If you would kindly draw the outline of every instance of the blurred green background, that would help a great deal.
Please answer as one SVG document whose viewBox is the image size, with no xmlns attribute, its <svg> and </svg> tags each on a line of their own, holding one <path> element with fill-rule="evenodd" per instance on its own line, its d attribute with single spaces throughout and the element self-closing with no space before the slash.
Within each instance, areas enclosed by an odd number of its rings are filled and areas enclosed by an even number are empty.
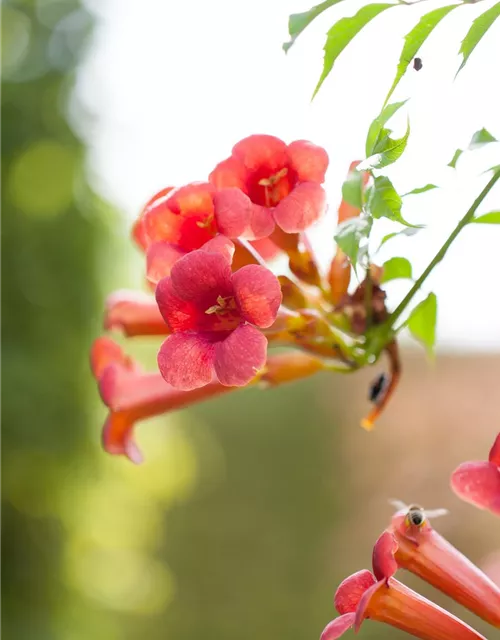
<svg viewBox="0 0 500 640">
<path fill-rule="evenodd" d="M 452 508 L 452 515 L 442 523 L 441 531 L 480 564 L 498 547 L 498 524 L 456 500 L 446 485 L 450 470 L 461 460 L 483 456 L 497 428 L 485 398 L 494 393 L 500 373 L 499 356 L 447 356 L 431 371 L 420 355 L 405 357 L 406 376 L 399 395 L 375 434 L 367 435 L 356 426 L 366 407 L 366 390 L 374 371 L 349 379 L 321 377 L 270 392 L 246 391 L 141 425 L 137 432 L 146 461 L 140 468 L 105 454 L 100 447 L 100 429 L 105 415 L 88 368 L 88 346 L 99 333 L 104 297 L 112 288 L 140 283 L 142 265 L 132 245 L 121 240 L 126 221 L 90 189 L 86 176 L 85 149 L 67 122 L 68 104 L 78 64 L 92 28 L 92 17 L 77 0 L 13 0 L 2 3 L 2 206 L 3 210 L 2 265 L 3 338 L 2 561 L 3 635 L 7 640 L 131 640 L 139 637 L 228 640 L 317 638 L 334 613 L 332 597 L 339 580 L 370 563 L 371 546 L 390 518 L 389 497 Z M 476 625 L 489 638 L 500 637 L 428 587 L 410 578 L 407 582 Z M 360 633 L 361 638 L 404 638 L 404 634 L 367 622 Z M 153 366 L 155 343 L 146 339 L 133 350 Z M 487 425 L 481 435 L 468 439 L 478 423 Z M 137 265 L 136 279 L 126 275 Z"/>
</svg>

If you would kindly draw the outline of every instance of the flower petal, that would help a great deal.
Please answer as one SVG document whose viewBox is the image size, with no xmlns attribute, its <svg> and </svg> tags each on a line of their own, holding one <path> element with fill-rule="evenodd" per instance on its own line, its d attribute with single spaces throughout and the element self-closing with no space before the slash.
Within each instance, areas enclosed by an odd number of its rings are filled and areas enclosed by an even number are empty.
<svg viewBox="0 0 500 640">
<path fill-rule="evenodd" d="M 146 258 L 147 280 L 153 284 L 156 284 L 163 278 L 170 275 L 173 265 L 181 258 L 187 254 L 177 246 L 168 242 L 155 242 L 148 247 Z"/>
<path fill-rule="evenodd" d="M 94 376 L 98 381 L 101 378 L 104 372 L 110 365 L 119 364 L 126 368 L 137 370 L 138 368 L 129 357 L 125 355 L 121 347 L 115 341 L 110 338 L 104 336 L 94 340 L 91 348 L 90 357 L 91 369 Z"/>
<path fill-rule="evenodd" d="M 105 422 L 102 434 L 102 442 L 104 450 L 113 455 L 124 455 L 135 464 L 139 464 L 143 461 L 143 457 L 139 449 L 133 439 L 133 434 L 134 420 L 126 413 L 117 413 L 111 412 Z"/>
<path fill-rule="evenodd" d="M 258 265 L 246 265 L 233 274 L 232 279 L 236 301 L 241 311 L 242 316 L 245 320 L 262 328 L 267 328 L 275 321 L 282 298 L 281 288 L 278 279 L 268 268 Z"/>
<path fill-rule="evenodd" d="M 378 539 L 374 546 L 372 557 L 373 571 L 377 580 L 388 579 L 396 573 L 398 566 L 396 561 L 394 555 L 398 547 L 397 541 L 392 533 L 386 530 Z"/>
<path fill-rule="evenodd" d="M 274 211 L 274 217 L 277 224 L 287 233 L 295 233 L 304 230 L 320 218 L 323 214 L 326 208 L 326 195 L 324 190 L 319 184 L 312 182 L 305 182 L 296 186 L 289 195 L 278 204 Z"/>
<path fill-rule="evenodd" d="M 464 500 L 482 509 L 489 509 L 500 516 L 500 470 L 494 463 L 483 461 L 478 462 L 466 462 L 460 465 L 453 473 L 451 479 L 451 484 L 452 488 L 457 495 Z"/>
<path fill-rule="evenodd" d="M 345 632 L 354 625 L 355 617 L 355 613 L 346 613 L 330 622 L 321 634 L 320 640 L 335 640 L 342 636 Z"/>
<path fill-rule="evenodd" d="M 288 156 L 292 169 L 296 172 L 298 181 L 301 182 L 310 181 L 319 183 L 323 183 L 325 179 L 325 175 L 329 162 L 328 154 L 324 149 L 305 140 L 295 141 L 288 145 Z"/>
<path fill-rule="evenodd" d="M 385 580 L 381 580 L 376 582 L 365 591 L 360 600 L 355 614 L 355 620 L 354 627 L 356 632 L 358 632 L 361 625 L 364 620 L 367 616 L 367 610 L 369 605 L 372 598 L 379 590 L 383 588 L 387 588 Z"/>
<path fill-rule="evenodd" d="M 165 321 L 173 332 L 178 332 L 192 329 L 199 328 L 201 322 L 206 314 L 199 310 L 196 305 L 191 302 L 179 298 L 173 287 L 171 279 L 167 277 L 163 279 L 158 283 L 155 294 L 159 310 Z"/>
<path fill-rule="evenodd" d="M 242 235 L 250 223 L 252 204 L 249 198 L 240 189 L 234 188 L 228 188 L 218 191 L 214 196 L 214 200 L 215 214 L 218 228 L 221 233 L 230 238 L 237 238 Z"/>
<path fill-rule="evenodd" d="M 158 363 L 159 369 L 164 379 L 175 388 L 186 391 L 205 386 L 212 381 L 214 370 L 214 360 L 215 356 L 214 343 L 203 334 L 199 333 L 192 333 L 182 332 L 171 335 L 163 342 L 158 354 Z"/>
<path fill-rule="evenodd" d="M 499 467 L 500 467 L 500 432 L 496 438 L 492 447 L 489 453 L 489 461 Z"/>
<path fill-rule="evenodd" d="M 355 612 L 363 595 L 371 586 L 375 584 L 375 580 L 371 572 L 367 570 L 360 570 L 345 579 L 339 586 L 335 595 L 334 602 L 336 610 L 341 614 Z"/>
<path fill-rule="evenodd" d="M 231 269 L 225 256 L 220 253 L 214 253 L 198 250 L 188 254 L 176 262 L 171 271 L 172 285 L 177 296 L 182 299 L 195 302 L 200 309 L 204 310 L 216 302 L 218 296 L 224 297 L 232 294 Z"/>
<path fill-rule="evenodd" d="M 272 173 L 276 172 L 285 167 L 287 163 L 287 148 L 285 143 L 277 137 L 268 135 L 252 135 L 237 143 L 233 148 L 232 155 L 239 160 L 251 171 L 264 168 Z"/>
<path fill-rule="evenodd" d="M 249 325 L 242 325 L 230 333 L 228 337 L 215 345 L 215 372 L 221 384 L 228 386 L 244 386 L 254 378 L 258 371 L 265 366 L 267 351 L 267 340 L 263 334 L 255 328 Z"/>
<path fill-rule="evenodd" d="M 267 238 L 275 229 L 275 222 L 271 211 L 269 208 L 256 204 L 252 203 L 250 221 L 248 229 L 245 234 L 245 237 L 254 240 Z"/>
<path fill-rule="evenodd" d="M 223 235 L 217 235 L 217 236 L 205 243 L 199 250 L 211 253 L 219 253 L 225 258 L 230 266 L 235 252 L 235 245 L 228 238 Z"/>
<path fill-rule="evenodd" d="M 219 163 L 211 173 L 209 177 L 210 182 L 218 189 L 228 188 L 232 188 L 232 187 L 240 189 L 246 194 L 248 170 L 242 162 L 236 158 L 232 156 Z"/>
<path fill-rule="evenodd" d="M 213 214 L 214 210 L 213 199 L 213 195 L 215 190 L 213 185 L 207 182 L 200 182 L 198 183 L 191 183 L 175 190 L 170 196 L 167 201 L 168 208 L 175 214 L 181 214 L 184 216 L 203 216 Z"/>
</svg>

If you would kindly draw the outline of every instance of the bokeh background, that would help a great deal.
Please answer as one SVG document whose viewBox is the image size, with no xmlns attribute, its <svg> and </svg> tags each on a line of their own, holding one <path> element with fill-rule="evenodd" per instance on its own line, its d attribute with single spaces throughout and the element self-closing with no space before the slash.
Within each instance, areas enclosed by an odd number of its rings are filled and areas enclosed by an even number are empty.
<svg viewBox="0 0 500 640">
<path fill-rule="evenodd" d="M 434 366 L 408 344 L 403 354 L 405 372 L 399 393 L 372 435 L 357 428 L 374 369 L 349 378 L 324 376 L 273 391 L 248 390 L 140 425 L 137 437 L 147 460 L 140 468 L 102 453 L 99 440 L 104 414 L 87 363 L 89 343 L 100 333 L 103 299 L 112 288 L 141 286 L 143 264 L 127 237 L 132 216 L 157 188 L 204 177 L 237 139 L 260 130 L 290 139 L 306 137 L 325 145 L 333 159 L 328 184 L 331 200 L 338 203 L 342 178 L 351 159 L 361 156 L 364 135 L 388 88 L 403 35 L 419 14 L 386 16 L 387 34 L 375 25 L 355 42 L 312 107 L 308 102 L 320 68 L 322 35 L 343 9 L 320 22 L 286 58 L 281 51 L 288 13 L 308 7 L 302 2 L 169 3 L 158 0 L 11 0 L 2 2 L 2 300 L 3 304 L 2 573 L 3 635 L 10 640 L 134 640 L 139 637 L 189 639 L 316 638 L 333 614 L 332 596 L 340 579 L 370 563 L 372 544 L 391 516 L 390 497 L 451 510 L 436 526 L 447 538 L 500 581 L 500 527 L 492 517 L 458 501 L 448 488 L 449 473 L 463 459 L 484 458 L 499 427 L 500 332 L 498 299 L 493 285 L 498 268 L 496 231 L 474 230 L 461 238 L 430 283 L 440 298 L 439 353 Z M 420 240 L 391 248 L 423 266 L 484 180 L 477 173 L 498 161 L 498 149 L 479 151 L 476 159 L 465 158 L 458 173 L 443 167 L 479 127 L 500 135 L 500 98 L 492 79 L 500 25 L 483 42 L 460 80 L 451 84 L 459 40 L 481 7 L 465 7 L 423 55 L 424 71 L 405 80 L 403 95 L 412 94 L 412 140 L 407 159 L 394 169 L 394 180 L 403 190 L 437 180 L 443 189 L 408 206 L 408 217 L 430 224 Z M 500 636 L 423 583 L 405 576 L 407 583 L 471 622 L 491 640 Z M 360 631 L 359 638 L 401 638 L 405 635 L 370 622 Z M 126 348 L 153 367 L 155 341 L 138 340 Z M 327 261 L 332 237 L 318 228 L 316 238 Z M 394 282 L 389 299 L 397 302 L 406 285 Z M 485 204 L 485 211 L 499 205 L 498 190 Z"/>
</svg>

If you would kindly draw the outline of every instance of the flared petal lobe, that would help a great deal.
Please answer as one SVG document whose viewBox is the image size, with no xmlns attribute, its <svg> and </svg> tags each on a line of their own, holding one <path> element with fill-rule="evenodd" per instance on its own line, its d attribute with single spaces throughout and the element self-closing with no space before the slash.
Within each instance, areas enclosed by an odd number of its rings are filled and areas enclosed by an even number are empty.
<svg viewBox="0 0 500 640">
<path fill-rule="evenodd" d="M 179 298 L 188 301 L 193 301 L 200 307 L 206 304 L 206 308 L 214 304 L 219 296 L 225 297 L 231 295 L 232 291 L 231 278 L 231 269 L 229 263 L 222 254 L 199 251 L 195 251 L 185 256 L 174 265 L 171 274 L 172 286 Z"/>
<path fill-rule="evenodd" d="M 326 209 L 326 194 L 321 185 L 313 182 L 304 182 L 295 187 L 291 193 L 279 203 L 274 211 L 274 217 L 277 224 L 287 233 L 294 233 L 303 231 L 319 219 L 324 213 Z"/>
<path fill-rule="evenodd" d="M 223 340 L 216 343 L 214 365 L 218 380 L 225 386 L 244 386 L 250 382 L 265 365 L 267 349 L 267 338 L 257 329 L 249 325 L 240 325 Z"/>
<path fill-rule="evenodd" d="M 331 621 L 324 630 L 320 636 L 320 640 L 336 640 L 342 636 L 346 631 L 354 626 L 355 613 L 346 613 Z"/>
<path fill-rule="evenodd" d="M 201 387 L 208 384 L 212 380 L 214 373 L 215 347 L 214 343 L 206 334 L 181 332 L 172 334 L 163 342 L 158 354 L 158 367 L 165 381 L 177 389 L 186 391 Z"/>
<path fill-rule="evenodd" d="M 387 580 L 396 573 L 398 566 L 394 556 L 398 546 L 395 538 L 392 533 L 385 531 L 379 538 L 374 546 L 372 560 L 374 573 L 377 580 Z"/>
<path fill-rule="evenodd" d="M 287 151 L 290 164 L 296 174 L 299 181 L 304 182 L 310 181 L 318 183 L 323 183 L 329 162 L 328 154 L 323 148 L 304 140 L 295 141 L 288 145 Z"/>
<path fill-rule="evenodd" d="M 266 328 L 272 325 L 276 318 L 282 299 L 281 287 L 278 280 L 274 274 L 266 268 L 259 265 L 246 265 L 233 274 L 232 279 L 235 297 L 243 319 L 250 323 L 262 328 Z"/>
<path fill-rule="evenodd" d="M 475 462 L 466 462 L 460 465 L 453 473 L 451 479 L 451 485 L 456 494 L 465 501 L 470 503 L 481 509 L 491 510 L 495 515 L 500 515 L 500 468 L 491 462 L 485 461 L 479 461 Z"/>
</svg>

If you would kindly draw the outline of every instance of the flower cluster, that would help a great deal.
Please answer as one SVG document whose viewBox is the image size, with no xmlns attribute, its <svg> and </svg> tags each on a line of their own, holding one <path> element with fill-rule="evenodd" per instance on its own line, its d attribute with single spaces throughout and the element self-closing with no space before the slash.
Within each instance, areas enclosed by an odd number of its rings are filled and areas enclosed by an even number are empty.
<svg viewBox="0 0 500 640">
<path fill-rule="evenodd" d="M 426 514 L 422 508 L 413 506 L 400 510 L 395 514 L 389 527 L 380 537 L 374 546 L 372 559 L 373 571 L 361 570 L 345 579 L 338 588 L 334 599 L 335 607 L 340 615 L 328 624 L 321 635 L 321 640 L 335 640 L 352 626 L 357 631 L 364 620 L 369 619 L 386 623 L 424 640 L 468 640 L 485 638 L 462 621 L 409 588 L 393 577 L 399 568 L 409 570 L 433 585 L 496 627 L 500 629 L 500 588 L 435 531 L 431 527 Z"/>
<path fill-rule="evenodd" d="M 326 212 L 326 196 L 323 186 L 329 158 L 324 149 L 302 139 L 288 144 L 270 135 L 253 135 L 235 144 L 230 156 L 215 166 L 206 180 L 177 187 L 167 186 L 148 201 L 133 226 L 132 237 L 145 256 L 146 281 L 152 293 L 117 291 L 106 300 L 104 329 L 121 332 L 126 336 L 164 336 L 158 352 L 158 373 L 143 374 L 107 337 L 98 339 L 93 348 L 94 370 L 104 402 L 112 410 L 104 431 L 105 448 L 112 453 L 125 454 L 137 462 L 139 455 L 129 436 L 136 420 L 217 394 L 256 383 L 280 383 L 323 370 L 352 372 L 374 361 L 361 351 L 368 331 L 388 319 L 380 269 L 370 264 L 365 279 L 349 291 L 352 264 L 346 254 L 338 247 L 327 272 L 323 274 L 305 231 Z M 385 348 L 392 371 L 374 401 L 375 406 L 362 424 L 370 429 L 397 384 L 400 369 L 396 343 L 390 338 Z M 268 347 L 276 345 L 293 347 L 281 363 L 278 378 L 268 377 L 273 356 L 268 356 Z M 371 175 L 357 172 L 355 161 L 348 170 L 360 190 L 355 199 L 361 203 Z M 358 217 L 362 209 L 343 199 L 339 208 L 339 224 Z M 288 269 L 278 277 L 269 267 L 276 256 L 287 257 Z"/>
</svg>

